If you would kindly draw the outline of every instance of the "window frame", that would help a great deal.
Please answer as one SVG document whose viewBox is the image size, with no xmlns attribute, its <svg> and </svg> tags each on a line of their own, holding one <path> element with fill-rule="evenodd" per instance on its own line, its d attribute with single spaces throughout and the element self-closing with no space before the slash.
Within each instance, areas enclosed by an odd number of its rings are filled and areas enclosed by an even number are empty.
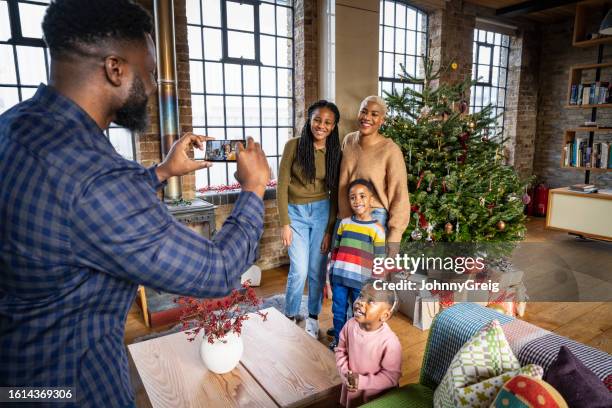
<svg viewBox="0 0 612 408">
<path fill-rule="evenodd" d="M 260 35 L 259 12 L 259 8 L 260 2 L 256 0 L 221 0 L 223 4 L 221 8 L 221 20 L 222 42 L 222 57 L 221 62 L 226 63 L 261 66 L 262 64 L 260 58 Z M 254 29 L 253 33 L 254 37 L 254 49 L 255 57 L 254 59 L 230 57 L 229 55 L 228 36 L 230 31 L 251 34 L 251 32 L 249 31 L 234 29 L 229 29 L 227 19 L 227 6 L 229 2 L 233 3 L 253 5 L 254 11 Z"/>
<path fill-rule="evenodd" d="M 472 46 L 475 53 L 472 57 L 472 77 L 476 82 L 470 88 L 470 109 L 473 113 L 478 112 L 487 105 L 481 103 L 488 89 L 489 98 L 489 102 L 493 107 L 493 115 L 499 116 L 501 112 L 501 122 L 496 121 L 494 126 L 495 134 L 503 134 L 505 130 L 505 118 L 506 104 L 508 89 L 508 83 L 510 48 L 511 36 L 505 33 L 477 27 L 474 28 L 474 38 L 472 42 Z M 481 64 L 479 61 L 481 47 L 485 47 L 490 48 L 490 56 L 488 64 Z M 477 78 L 479 66 L 488 66 L 489 76 L 488 80 Z M 477 104 L 476 97 L 478 91 L 480 87 L 481 104 Z M 497 61 L 494 60 L 496 46 L 499 48 L 499 56 Z M 503 91 L 503 99 L 502 104 L 498 104 L 500 91 Z M 495 89 L 496 101 L 492 104 L 492 100 L 493 89 Z M 484 33 L 484 41 L 479 38 L 480 31 Z M 497 78 L 493 77 L 495 68 L 498 72 Z M 492 42 L 488 40 L 489 33 L 493 36 Z M 496 36 L 499 36 L 499 44 L 497 43 Z M 503 78 L 501 70 L 505 71 Z M 501 61 L 504 56 L 506 61 Z"/>
<path fill-rule="evenodd" d="M 425 56 L 429 55 L 429 48 L 428 39 L 429 31 L 428 29 L 429 17 L 426 11 L 414 6 L 403 0 L 380 0 L 380 15 L 378 27 L 381 38 L 378 52 L 379 58 L 379 65 L 378 86 L 380 91 L 380 95 L 384 97 L 383 83 L 390 83 L 392 92 L 396 89 L 396 84 L 406 85 L 399 78 L 384 76 L 385 68 L 385 53 L 391 53 L 395 60 L 396 51 L 396 35 L 393 36 L 393 47 L 391 52 L 387 51 L 385 44 L 384 28 L 390 28 L 394 30 L 399 29 L 415 33 L 415 52 L 416 52 L 419 36 L 424 35 L 425 38 L 423 52 Z M 405 23 L 405 27 L 400 27 L 395 24 L 396 19 L 394 17 L 394 25 L 389 25 L 385 24 L 385 3 L 392 3 L 395 5 L 400 4 L 415 11 L 418 20 L 420 14 L 423 18 L 422 30 L 419 31 L 417 24 L 414 30 L 408 28 L 408 17 L 406 14 Z M 404 43 L 404 51 L 403 55 L 406 57 L 414 57 L 414 72 L 416 73 L 421 55 L 408 54 L 408 41 L 406 36 Z"/>
<path fill-rule="evenodd" d="M 294 18 L 295 6 L 293 1 L 284 2 L 273 0 L 219 0 L 220 4 L 218 26 L 204 23 L 204 0 L 197 0 L 200 15 L 196 18 L 199 22 L 187 21 L 188 37 L 190 28 L 200 31 L 193 34 L 199 38 L 196 48 L 200 47 L 195 56 L 191 54 L 193 45 L 189 43 L 189 62 L 201 63 L 202 89 L 197 91 L 189 90 L 193 107 L 194 97 L 203 98 L 205 107 L 202 117 L 204 123 L 196 122 L 192 113 L 192 126 L 195 131 L 203 131 L 213 136 L 217 133 L 226 132 L 230 129 L 242 132 L 242 138 L 248 137 L 248 129 L 258 129 L 259 135 L 255 139 L 265 147 L 270 139 L 274 145 L 273 153 L 267 153 L 266 157 L 277 175 L 283 147 L 279 145 L 280 129 L 287 129 L 287 141 L 295 136 L 295 125 L 296 121 L 295 106 L 295 23 Z M 254 13 L 255 22 L 253 32 L 255 36 L 256 60 L 227 57 L 227 31 L 243 32 L 244 31 L 227 28 L 227 2 L 255 4 Z M 221 56 L 217 59 L 210 59 L 206 54 L 205 29 L 221 30 Z M 221 64 L 221 91 L 208 91 L 206 63 Z M 210 125 L 209 97 L 223 97 L 223 125 Z M 226 64 L 240 65 L 240 89 L 235 92 L 226 92 Z M 227 97 L 237 97 L 241 99 L 241 125 L 228 125 L 228 110 Z M 260 21 L 262 5 L 274 6 L 274 33 L 261 32 Z M 245 124 L 246 111 L 245 98 L 258 98 L 258 125 Z M 274 63 L 265 64 L 261 59 L 261 40 L 264 36 L 274 39 Z M 245 92 L 245 67 L 257 66 L 257 93 L 251 94 Z M 262 92 L 262 68 L 274 68 L 274 94 Z M 263 102 L 267 99 L 273 99 L 275 107 L 275 125 L 263 125 Z M 278 39 L 285 39 L 291 42 L 289 54 L 291 63 L 284 66 L 279 64 Z M 279 31 L 278 7 L 286 8 L 291 20 L 291 29 L 285 35 Z M 286 96 L 279 95 L 279 74 L 280 70 L 286 70 L 291 79 L 286 84 L 292 89 Z M 288 124 L 279 125 L 279 114 L 285 106 L 284 101 L 290 112 Z M 225 181 L 220 180 L 222 185 L 232 184 L 229 163 L 225 164 Z M 219 185 L 216 179 L 212 180 L 209 168 L 206 172 L 206 186 Z M 274 137 L 264 134 L 264 129 L 274 129 Z M 193 74 L 190 67 L 190 81 L 193 85 Z M 196 178 L 196 189 L 201 188 Z M 224 163 L 216 163 L 217 167 Z"/>
<path fill-rule="evenodd" d="M 37 89 L 39 85 L 26 85 L 22 84 L 19 66 L 19 60 L 17 51 L 17 47 L 29 47 L 42 48 L 44 57 L 46 79 L 48 82 L 50 75 L 50 58 L 49 51 L 46 44 L 42 38 L 24 37 L 22 31 L 22 22 L 19 8 L 19 4 L 29 4 L 48 7 L 49 3 L 33 0 L 5 0 L 7 4 L 8 16 L 11 36 L 7 41 L 0 40 L 0 45 L 10 45 L 12 49 L 12 60 L 15 70 L 15 84 L 0 83 L 0 88 L 16 89 L 18 97 L 19 103 L 26 99 L 23 94 L 23 89 Z M 136 161 L 137 155 L 135 133 L 130 131 L 132 156 L 131 160 Z M 122 128 L 112 123 L 111 126 L 103 132 L 110 142 L 110 129 Z"/>
</svg>

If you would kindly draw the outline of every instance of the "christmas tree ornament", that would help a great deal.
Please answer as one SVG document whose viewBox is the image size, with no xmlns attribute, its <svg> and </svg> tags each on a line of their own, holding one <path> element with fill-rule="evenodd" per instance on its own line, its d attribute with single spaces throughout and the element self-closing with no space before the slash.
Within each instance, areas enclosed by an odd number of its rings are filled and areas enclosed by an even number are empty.
<svg viewBox="0 0 612 408">
<path fill-rule="evenodd" d="M 426 228 L 427 234 L 427 236 L 426 241 L 431 242 L 433 241 L 432 234 L 435 224 L 433 224 L 429 223 Z"/>
<path fill-rule="evenodd" d="M 458 66 L 459 65 L 455 62 L 451 63 L 451 69 L 453 70 L 457 70 Z"/>
<path fill-rule="evenodd" d="M 410 235 L 413 241 L 418 241 L 422 239 L 422 234 L 420 230 L 418 229 L 416 229 L 411 232 L 411 235 Z"/>
<path fill-rule="evenodd" d="M 448 221 L 445 225 L 445 232 L 448 236 L 449 235 L 453 232 L 453 224 L 449 222 Z"/>
<path fill-rule="evenodd" d="M 524 205 L 528 205 L 531 201 L 531 197 L 526 193 L 524 193 L 522 197 L 522 201 Z"/>
<path fill-rule="evenodd" d="M 474 121 L 470 121 L 468 125 L 471 130 L 474 130 L 476 126 L 476 123 Z"/>
<path fill-rule="evenodd" d="M 469 106 L 466 100 L 464 99 L 462 99 L 459 104 L 459 110 L 460 114 L 465 114 L 468 112 Z"/>
<path fill-rule="evenodd" d="M 480 197 L 479 202 L 480 202 L 480 206 L 483 207 L 485 206 L 485 200 L 484 196 L 482 197 Z"/>
<path fill-rule="evenodd" d="M 502 220 L 500 220 L 496 225 L 497 229 L 500 231 L 504 231 L 506 228 L 506 223 Z"/>
</svg>

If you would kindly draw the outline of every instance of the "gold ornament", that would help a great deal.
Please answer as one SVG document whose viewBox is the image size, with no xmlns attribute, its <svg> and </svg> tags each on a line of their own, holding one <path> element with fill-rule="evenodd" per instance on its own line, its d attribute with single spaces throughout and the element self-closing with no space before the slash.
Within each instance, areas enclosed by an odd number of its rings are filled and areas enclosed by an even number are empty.
<svg viewBox="0 0 612 408">
<path fill-rule="evenodd" d="M 472 128 L 472 130 L 476 127 L 476 123 L 474 121 L 470 121 L 468 125 L 471 130 Z"/>
<path fill-rule="evenodd" d="M 496 224 L 497 229 L 500 231 L 504 231 L 506 227 L 505 221 L 501 220 Z"/>
<path fill-rule="evenodd" d="M 445 233 L 451 235 L 453 231 L 453 224 L 449 222 L 448 221 L 445 225 Z"/>
<path fill-rule="evenodd" d="M 451 65 L 452 70 L 456 70 L 458 68 L 458 64 L 455 62 L 454 61 Z"/>
</svg>

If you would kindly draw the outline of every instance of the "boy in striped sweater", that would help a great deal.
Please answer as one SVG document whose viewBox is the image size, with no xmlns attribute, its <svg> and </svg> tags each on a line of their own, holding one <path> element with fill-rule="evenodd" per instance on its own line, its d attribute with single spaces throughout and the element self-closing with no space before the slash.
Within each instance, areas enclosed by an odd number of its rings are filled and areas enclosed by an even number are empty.
<svg viewBox="0 0 612 408">
<path fill-rule="evenodd" d="M 363 283 L 372 277 L 373 258 L 385 256 L 385 229 L 371 217 L 371 205 L 374 188 L 370 182 L 364 179 L 357 179 L 349 184 L 349 200 L 353 216 L 341 220 L 338 228 L 329 266 L 333 300 L 332 309 L 335 338 L 329 347 L 333 349 L 338 343 L 339 335 L 347 319 L 347 304 L 353 304 L 358 297 Z"/>
</svg>

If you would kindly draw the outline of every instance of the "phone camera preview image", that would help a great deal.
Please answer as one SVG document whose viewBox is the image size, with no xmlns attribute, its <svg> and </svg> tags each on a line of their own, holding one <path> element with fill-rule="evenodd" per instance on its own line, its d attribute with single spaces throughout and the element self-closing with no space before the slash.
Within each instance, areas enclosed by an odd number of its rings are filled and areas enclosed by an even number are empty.
<svg viewBox="0 0 612 408">
<path fill-rule="evenodd" d="M 206 144 L 205 161 L 227 162 L 236 161 L 238 146 L 239 143 L 246 143 L 241 140 L 214 140 L 212 141 L 207 141 Z"/>
</svg>

